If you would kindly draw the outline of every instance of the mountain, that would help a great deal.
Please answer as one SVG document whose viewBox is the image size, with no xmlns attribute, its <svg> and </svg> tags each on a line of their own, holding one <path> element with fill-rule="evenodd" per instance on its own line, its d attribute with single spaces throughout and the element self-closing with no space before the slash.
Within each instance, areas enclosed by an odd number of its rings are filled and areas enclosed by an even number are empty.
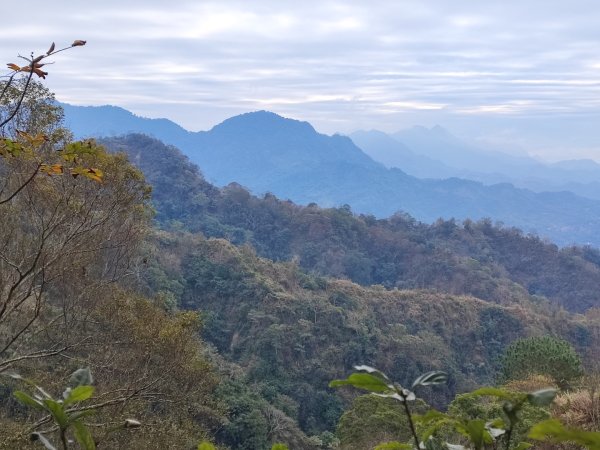
<svg viewBox="0 0 600 450">
<path fill-rule="evenodd" d="M 414 127 L 391 135 L 375 130 L 354 132 L 350 136 L 355 143 L 375 160 L 381 162 L 389 168 L 395 167 L 421 178 L 446 178 L 455 177 L 473 180 L 489 185 L 500 183 L 508 183 L 537 192 L 555 192 L 568 191 L 587 198 L 600 200 L 600 165 L 591 160 L 572 160 L 562 161 L 552 164 L 546 164 L 531 158 L 517 157 L 497 151 L 491 152 L 471 146 L 439 126 L 430 129 L 423 127 Z"/>
<path fill-rule="evenodd" d="M 404 384 L 426 370 L 445 370 L 451 383 L 423 394 L 430 404 L 443 408 L 455 394 L 493 380 L 506 345 L 522 336 L 557 335 L 571 342 L 582 355 L 592 355 L 598 341 L 595 310 L 600 279 L 600 251 L 588 248 L 560 248 L 512 229 L 495 226 L 488 222 L 458 224 L 454 221 L 420 224 L 404 214 L 382 220 L 353 214 L 346 208 L 323 209 L 316 206 L 300 206 L 268 194 L 259 199 L 235 183 L 220 189 L 209 184 L 178 149 L 139 134 L 101 140 L 107 148 L 125 152 L 150 181 L 159 227 L 146 247 L 148 257 L 137 277 L 151 296 L 188 310 L 201 310 L 203 338 L 219 352 L 218 368 L 234 363 L 233 377 L 225 376 L 218 393 L 228 402 L 229 421 L 218 428 L 217 439 L 231 448 L 268 448 L 254 443 L 260 436 L 273 438 L 269 422 L 255 419 L 259 411 L 277 420 L 277 441 L 290 443 L 290 448 L 313 449 L 305 435 L 325 437 L 333 429 L 349 397 L 341 397 L 327 387 L 330 380 L 344 376 L 353 365 L 363 363 L 376 366 Z M 333 277 L 350 278 L 363 284 L 386 284 L 362 287 Z M 583 313 L 572 315 L 560 307 Z"/>
<path fill-rule="evenodd" d="M 398 140 L 393 138 L 387 134 L 377 130 L 365 131 L 360 130 L 349 135 L 353 142 L 367 154 L 376 161 L 380 162 L 389 168 L 398 168 L 407 173 L 419 178 L 446 178 L 458 176 L 459 171 L 444 164 L 437 160 L 415 153 L 404 144 Z"/>
<path fill-rule="evenodd" d="M 536 167 L 540 164 L 534 159 L 526 157 L 519 157 L 495 151 L 486 151 L 472 147 L 437 124 L 431 128 L 417 126 L 394 133 L 392 137 L 405 145 L 417 154 L 422 155 L 464 172 L 487 173 L 513 173 L 518 174 L 527 173 L 531 167 Z"/>
<path fill-rule="evenodd" d="M 141 133 L 158 138 L 163 141 L 181 148 L 188 148 L 193 134 L 168 119 L 151 119 L 138 116 L 122 108 L 114 106 L 76 106 L 63 103 L 58 103 L 64 110 L 66 127 L 70 129 L 77 138 L 98 137 L 123 135 L 134 132 Z"/>
<path fill-rule="evenodd" d="M 600 244 L 600 202 L 582 198 L 567 192 L 538 194 L 506 184 L 486 186 L 481 183 L 454 178 L 445 180 L 424 180 L 413 177 L 398 169 L 387 169 L 364 154 L 348 137 L 319 135 L 309 123 L 284 118 L 272 113 L 262 111 L 234 117 L 206 132 L 190 133 L 175 129 L 180 148 L 200 167 L 208 180 L 220 186 L 233 182 L 239 183 L 256 193 L 270 192 L 302 204 L 316 203 L 323 206 L 350 205 L 355 211 L 385 218 L 399 211 L 406 211 L 421 221 L 432 222 L 441 217 L 473 220 L 489 217 L 551 239 L 562 246 L 575 242 Z M 154 135 L 161 138 L 166 135 L 164 128 L 156 127 Z M 80 127 L 74 131 L 78 135 L 82 135 Z"/>
<path fill-rule="evenodd" d="M 186 152 L 193 162 L 197 163 L 210 180 L 220 185 L 236 182 L 248 187 L 255 192 L 272 191 L 279 194 L 290 185 L 290 179 L 301 173 L 325 167 L 333 169 L 341 163 L 350 167 L 358 167 L 373 171 L 383 170 L 383 166 L 370 158 L 354 145 L 350 139 L 339 135 L 327 136 L 317 133 L 309 123 L 284 118 L 273 113 L 264 111 L 259 111 L 230 118 L 207 132 L 198 133 L 194 142 L 194 149 Z M 300 191 L 289 192 L 290 198 L 297 198 Z"/>
<path fill-rule="evenodd" d="M 390 288 L 425 288 L 460 295 L 471 295 L 490 302 L 504 304 L 524 304 L 530 301 L 530 295 L 542 296 L 570 311 L 583 312 L 598 304 L 597 287 L 600 283 L 600 251 L 587 247 L 571 247 L 560 249 L 555 245 L 508 227 L 495 226 L 488 220 L 477 222 L 438 221 L 431 225 L 419 223 L 406 214 L 397 214 L 387 219 L 378 220 L 371 216 L 355 216 L 347 207 L 323 209 L 315 205 L 304 207 L 277 198 L 270 193 L 259 199 L 235 183 L 219 189 L 206 181 L 195 166 L 176 148 L 142 135 L 131 135 L 123 137 L 102 139 L 101 143 L 110 149 L 126 152 L 132 162 L 140 168 L 153 187 L 152 196 L 158 223 L 165 228 L 183 229 L 209 237 L 224 238 L 237 245 L 250 244 L 261 256 L 278 261 L 294 261 L 307 271 L 334 278 L 347 278 L 364 285 L 378 284 Z"/>
</svg>

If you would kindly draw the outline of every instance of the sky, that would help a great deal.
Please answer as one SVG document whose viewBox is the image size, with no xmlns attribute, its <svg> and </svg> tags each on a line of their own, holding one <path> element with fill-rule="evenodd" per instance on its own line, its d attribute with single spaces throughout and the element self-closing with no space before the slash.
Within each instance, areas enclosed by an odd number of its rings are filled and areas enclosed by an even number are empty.
<svg viewBox="0 0 600 450">
<path fill-rule="evenodd" d="M 390 133 L 414 125 L 440 125 L 480 146 L 515 153 L 526 153 L 548 160 L 585 158 L 600 159 L 600 1 L 511 0 L 497 1 L 466 0 L 316 1 L 263 0 L 247 1 L 152 0 L 48 1 L 30 0 L 13 3 L 2 11 L 3 25 L 0 53 L 6 62 L 18 62 L 17 54 L 44 53 L 53 40 L 59 47 L 81 38 L 88 44 L 54 56 L 46 83 L 60 101 L 80 105 L 118 105 L 145 117 L 166 117 L 191 130 L 206 130 L 232 115 L 266 109 L 291 118 L 309 121 L 320 133 L 348 133 L 360 129 L 379 129 Z"/>
</svg>

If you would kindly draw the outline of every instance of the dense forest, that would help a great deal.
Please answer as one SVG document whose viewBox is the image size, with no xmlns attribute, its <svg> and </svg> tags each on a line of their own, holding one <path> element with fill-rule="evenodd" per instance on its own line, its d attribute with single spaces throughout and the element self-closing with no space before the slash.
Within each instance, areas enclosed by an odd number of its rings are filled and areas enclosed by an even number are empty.
<svg viewBox="0 0 600 450">
<path fill-rule="evenodd" d="M 175 148 L 141 135 L 131 135 L 126 137 L 100 141 L 109 148 L 124 151 L 135 165 L 141 169 L 154 189 L 153 200 L 157 212 L 156 220 L 163 227 L 203 233 L 205 237 L 222 237 L 237 245 L 247 243 L 254 247 L 259 255 L 277 261 L 296 261 L 304 270 L 324 276 L 349 279 L 363 285 L 380 284 L 387 288 L 412 289 L 433 289 L 454 294 L 466 294 L 497 303 L 510 304 L 535 301 L 532 296 L 545 298 L 571 312 L 584 312 L 597 304 L 597 288 L 600 284 L 600 251 L 591 247 L 572 247 L 560 248 L 533 235 L 525 235 L 517 229 L 505 227 L 487 220 L 477 222 L 440 219 L 431 225 L 418 222 L 405 213 L 399 212 L 390 218 L 378 220 L 371 216 L 355 215 L 348 207 L 323 209 L 314 204 L 302 207 L 268 194 L 261 198 L 253 196 L 240 185 L 232 184 L 223 189 L 218 189 L 205 181 L 197 167 L 193 165 Z"/>
<path fill-rule="evenodd" d="M 426 225 L 401 212 L 386 219 L 354 214 L 349 207 L 324 209 L 314 204 L 300 206 L 269 194 L 258 198 L 236 183 L 220 189 L 210 184 L 177 149 L 142 135 L 73 143 L 61 121 L 63 112 L 43 85 L 17 85 L 6 88 L 5 110 L 25 91 L 21 114 L 6 123 L 0 153 L 0 448 L 34 448 L 55 437 L 66 448 L 196 448 L 199 441 L 210 441 L 225 449 L 267 449 L 280 442 L 293 449 L 372 448 L 384 440 L 410 441 L 412 422 L 392 400 L 329 387 L 332 380 L 345 378 L 356 365 L 371 365 L 379 383 L 388 376 L 404 386 L 428 371 L 443 371 L 444 383 L 421 390 L 413 411 L 424 413 L 431 407 L 484 427 L 481 416 L 513 412 L 491 401 L 479 403 L 469 392 L 483 385 L 502 385 L 524 410 L 519 419 L 530 424 L 552 416 L 592 432 L 598 427 L 597 382 L 600 341 L 600 311 L 596 297 L 600 279 L 600 251 L 590 247 L 561 247 L 494 222 L 442 220 Z M 517 401 L 521 392 L 549 386 L 560 390 L 553 410 L 535 396 Z M 553 363 L 528 367 L 539 349 L 557 352 Z M 592 400 L 582 419 L 573 415 L 575 398 Z M 450 419 L 438 412 L 439 434 L 447 436 Z M 514 428 L 514 434 L 526 439 L 525 431 Z"/>
</svg>

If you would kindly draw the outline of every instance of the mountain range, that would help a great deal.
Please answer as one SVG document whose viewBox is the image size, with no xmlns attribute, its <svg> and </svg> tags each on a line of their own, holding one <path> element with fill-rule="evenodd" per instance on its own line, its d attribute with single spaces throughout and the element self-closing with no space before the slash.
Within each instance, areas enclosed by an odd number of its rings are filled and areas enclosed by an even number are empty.
<svg viewBox="0 0 600 450">
<path fill-rule="evenodd" d="M 552 191 L 550 192 L 569 191 L 588 198 L 600 200 L 600 165 L 592 160 L 568 160 L 547 164 L 527 156 L 516 156 L 498 151 L 491 151 L 478 148 L 458 138 L 440 126 L 429 128 L 416 126 L 390 135 L 377 130 L 353 132 L 350 136 L 355 143 L 375 160 L 380 162 L 390 168 L 399 168 L 414 176 L 422 178 L 441 178 L 456 177 L 479 181 L 487 185 L 499 183 L 508 183 L 537 192 Z"/>
<path fill-rule="evenodd" d="M 111 136 L 132 132 L 142 132 L 178 147 L 201 169 L 208 180 L 219 186 L 237 182 L 257 194 L 269 192 L 302 204 L 316 203 L 322 206 L 350 205 L 354 211 L 384 218 L 402 210 L 422 221 L 432 222 L 439 218 L 476 219 L 487 217 L 548 238 L 560 245 L 575 243 L 600 245 L 600 202 L 568 192 L 536 192 L 506 183 L 487 185 L 479 181 L 453 177 L 444 179 L 418 178 L 392 165 L 390 161 L 376 161 L 364 132 L 362 141 L 356 136 L 352 136 L 362 147 L 357 146 L 349 137 L 338 135 L 329 136 L 317 133 L 309 123 L 288 119 L 266 111 L 243 114 L 226 120 L 208 131 L 190 132 L 165 119 L 144 119 L 117 107 L 79 107 L 63 104 L 67 124 L 77 137 Z M 384 142 L 401 142 L 395 147 L 400 154 L 398 165 L 404 160 L 411 161 L 414 167 L 423 167 L 430 161 L 434 177 L 442 178 L 453 175 L 451 163 L 465 166 L 457 170 L 465 173 L 477 173 L 486 160 L 494 167 L 509 170 L 513 167 L 528 173 L 542 164 L 522 158 L 505 158 L 500 165 L 501 155 L 489 152 L 483 155 L 465 147 L 441 127 L 430 130 L 419 128 L 393 136 L 383 136 Z M 583 165 L 588 178 L 578 177 L 586 181 L 594 179 L 595 170 L 580 162 L 571 162 L 546 169 L 560 173 L 581 174 Z M 420 148 L 421 154 L 415 153 L 414 148 Z M 427 176 L 423 169 L 418 176 Z M 410 146 L 399 141 L 402 137 Z"/>
</svg>

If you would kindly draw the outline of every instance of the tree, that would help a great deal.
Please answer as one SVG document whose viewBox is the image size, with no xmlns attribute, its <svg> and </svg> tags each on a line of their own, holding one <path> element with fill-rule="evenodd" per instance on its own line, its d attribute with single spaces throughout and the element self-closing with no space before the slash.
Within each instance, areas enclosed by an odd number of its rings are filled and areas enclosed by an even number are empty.
<svg viewBox="0 0 600 450">
<path fill-rule="evenodd" d="M 112 155 L 91 141 L 66 143 L 69 136 L 62 126 L 62 113 L 52 101 L 53 97 L 45 88 L 32 80 L 34 74 L 43 79 L 48 74 L 41 69 L 47 57 L 73 47 L 84 45 L 86 41 L 76 41 L 70 46 L 56 51 L 54 43 L 46 53 L 36 57 L 24 58 L 29 64 L 22 67 L 9 63 L 11 72 L 1 86 L 0 97 L 0 186 L 0 373 L 21 360 L 55 355 L 75 344 L 69 341 L 67 331 L 64 342 L 54 342 L 45 348 L 24 350 L 27 346 L 18 347 L 49 324 L 68 330 L 74 309 L 85 299 L 90 299 L 106 283 L 116 281 L 127 273 L 132 254 L 146 227 L 149 191 L 140 172 L 127 163 L 123 155 Z M 40 329 L 36 324 L 44 314 L 46 319 Z"/>
<path fill-rule="evenodd" d="M 527 378 L 532 375 L 546 375 L 552 378 L 561 388 L 566 388 L 575 380 L 583 375 L 582 363 L 579 356 L 568 342 L 548 336 L 519 339 L 508 346 L 502 359 L 501 379 L 503 382 Z"/>
</svg>

